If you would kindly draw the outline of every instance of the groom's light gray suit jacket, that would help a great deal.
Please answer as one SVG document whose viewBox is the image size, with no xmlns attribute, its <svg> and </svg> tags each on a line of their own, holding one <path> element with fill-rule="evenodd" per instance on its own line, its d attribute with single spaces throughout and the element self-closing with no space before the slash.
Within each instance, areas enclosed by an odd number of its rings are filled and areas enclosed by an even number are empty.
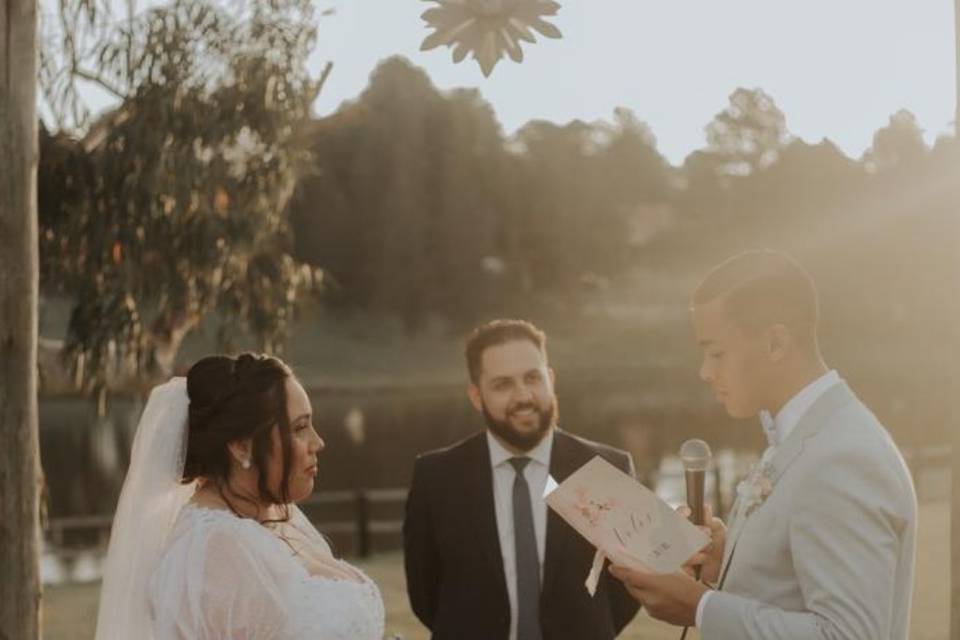
<svg viewBox="0 0 960 640">
<path fill-rule="evenodd" d="M 839 383 L 827 390 L 813 405 L 772 457 L 772 494 L 750 514 L 732 519 L 727 536 L 724 564 L 730 567 L 721 591 L 713 593 L 704 606 L 701 623 L 702 640 L 801 640 L 806 639 L 907 640 L 914 569 L 917 504 L 910 473 L 889 435 L 873 414 L 860 402 L 845 383 Z"/>
</svg>

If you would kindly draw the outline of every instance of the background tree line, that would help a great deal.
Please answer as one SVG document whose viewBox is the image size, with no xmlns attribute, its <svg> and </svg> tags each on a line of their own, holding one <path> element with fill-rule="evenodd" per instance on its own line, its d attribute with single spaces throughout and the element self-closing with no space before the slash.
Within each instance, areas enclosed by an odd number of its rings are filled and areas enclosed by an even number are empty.
<svg viewBox="0 0 960 640">
<path fill-rule="evenodd" d="M 824 338 L 835 359 L 882 391 L 911 380 L 910 397 L 933 397 L 927 432 L 943 433 L 946 356 L 934 336 L 947 335 L 952 299 L 941 286 L 950 275 L 953 225 L 957 212 L 960 157 L 956 140 L 944 136 L 930 149 L 910 112 L 894 113 L 861 159 L 849 158 L 828 140 L 811 144 L 790 136 L 786 117 L 763 90 L 738 88 L 706 128 L 706 145 L 674 167 L 658 152 L 653 132 L 628 108 L 616 108 L 609 121 L 557 123 L 533 120 L 508 137 L 477 90 L 438 91 L 425 73 L 401 57 L 384 60 L 371 75 L 368 89 L 329 118 L 310 118 L 309 104 L 318 89 L 302 70 L 305 46 L 270 70 L 243 53 L 250 45 L 224 26 L 226 18 L 176 4 L 145 19 L 142 34 L 160 33 L 160 61 L 199 59 L 211 48 L 233 69 L 214 91 L 201 63 L 179 70 L 176 83 L 146 74 L 119 107 L 77 140 L 62 133 L 41 134 L 40 188 L 42 287 L 74 300 L 65 352 L 75 369 L 86 361 L 88 385 L 105 382 L 111 361 L 136 358 L 135 369 L 171 370 L 184 337 L 212 317 L 220 344 L 236 340 L 279 351 L 304 298 L 324 277 L 324 308 L 348 324 L 355 313 L 398 318 L 408 336 L 439 322 L 454 335 L 480 319 L 504 313 L 553 320 L 608 354 L 597 366 L 623 359 L 621 343 L 628 339 L 653 361 L 674 352 L 690 357 L 683 312 L 692 279 L 711 263 L 747 247 L 772 246 L 792 252 L 810 267 L 824 291 Z M 314 33 L 298 33 L 281 11 L 304 11 L 303 4 L 278 4 L 267 39 L 292 30 L 306 43 Z M 219 47 L 197 47 L 195 38 L 169 39 L 164 28 L 194 29 Z M 632 308 L 671 308 L 674 314 L 639 314 L 617 306 L 628 297 L 641 300 Z M 669 274 L 668 283 L 648 290 L 639 274 Z"/>
<path fill-rule="evenodd" d="M 957 205 L 942 192 L 930 192 L 938 180 L 957 175 L 957 147 L 953 138 L 942 137 L 932 149 L 926 146 L 915 118 L 905 110 L 892 115 L 861 159 L 849 158 L 827 139 L 813 145 L 792 137 L 774 100 L 759 89 L 735 89 L 728 106 L 706 126 L 707 144 L 675 168 L 657 151 L 654 135 L 629 109 L 616 109 L 610 122 L 556 124 L 534 120 L 507 138 L 490 107 L 474 90 L 439 92 L 424 73 L 403 59 L 384 61 L 372 74 L 368 90 L 333 116 L 313 123 L 314 172 L 300 180 L 290 211 L 298 258 L 326 269 L 338 286 L 329 302 L 402 315 L 413 328 L 429 314 L 470 321 L 528 298 L 575 297 L 585 289 L 600 288 L 637 267 L 693 271 L 730 252 L 755 245 L 771 245 L 805 253 L 842 235 L 845 255 L 866 251 L 882 264 L 912 248 L 926 254 L 948 207 Z M 922 264 L 911 275 L 922 280 L 932 265 Z"/>
<path fill-rule="evenodd" d="M 861 158 L 850 158 L 827 139 L 812 144 L 793 137 L 774 99 L 759 89 L 736 88 L 723 110 L 705 127 L 706 145 L 673 167 L 658 152 L 653 134 L 629 109 L 616 109 L 610 121 L 557 124 L 533 120 L 511 136 L 504 135 L 490 106 L 474 91 L 437 92 L 424 73 L 403 59 L 391 59 L 374 71 L 367 90 L 335 115 L 317 122 L 313 134 L 314 172 L 301 180 L 290 210 L 299 259 L 326 268 L 339 287 L 331 291 L 326 304 L 402 316 L 412 331 L 426 318 L 440 316 L 456 327 L 504 312 L 535 317 L 554 328 L 565 327 L 599 368 L 618 368 L 626 361 L 694 362 L 684 311 L 689 290 L 706 267 L 737 251 L 770 245 L 793 253 L 815 274 L 823 295 L 823 341 L 833 363 L 848 374 L 890 424 L 902 425 L 903 437 L 921 442 L 945 440 L 949 411 L 950 349 L 942 348 L 959 310 L 949 287 L 955 278 L 956 222 L 960 209 L 960 145 L 946 135 L 929 148 L 911 112 L 893 113 Z M 662 366 L 634 380 L 649 390 L 667 386 Z M 655 287 L 641 274 L 667 274 L 666 281 Z"/>
</svg>

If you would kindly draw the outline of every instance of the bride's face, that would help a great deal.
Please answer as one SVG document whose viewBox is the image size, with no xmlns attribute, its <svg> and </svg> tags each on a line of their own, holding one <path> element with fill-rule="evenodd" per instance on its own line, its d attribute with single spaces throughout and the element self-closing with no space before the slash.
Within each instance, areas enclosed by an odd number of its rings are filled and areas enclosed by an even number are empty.
<svg viewBox="0 0 960 640">
<path fill-rule="evenodd" d="M 297 502 L 306 498 L 312 493 L 318 469 L 318 454 L 326 447 L 313 425 L 310 400 L 301 384 L 293 378 L 288 378 L 285 384 L 290 428 L 291 457 L 288 484 L 289 497 L 292 502 Z M 279 427 L 275 426 L 272 433 L 272 448 L 268 461 L 268 486 L 274 495 L 282 495 L 280 490 L 283 480 L 283 458 L 281 438 Z"/>
</svg>

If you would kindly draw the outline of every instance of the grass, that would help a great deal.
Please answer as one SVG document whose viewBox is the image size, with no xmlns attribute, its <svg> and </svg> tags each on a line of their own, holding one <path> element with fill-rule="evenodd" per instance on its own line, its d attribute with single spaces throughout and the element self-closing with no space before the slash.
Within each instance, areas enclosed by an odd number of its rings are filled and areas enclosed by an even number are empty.
<svg viewBox="0 0 960 640">
<path fill-rule="evenodd" d="M 949 547 L 950 515 L 949 502 L 921 504 L 920 515 L 916 575 L 910 635 L 911 640 L 941 640 L 948 636 L 950 584 L 949 567 Z M 99 583 L 83 584 L 46 589 L 43 626 L 45 640 L 83 640 L 93 638 L 96 618 Z M 400 633 L 405 640 L 426 640 L 429 636 L 410 611 L 404 586 L 402 559 L 400 553 L 386 553 L 358 563 L 380 586 L 385 602 L 388 633 Z M 677 640 L 680 630 L 651 619 L 642 612 L 619 638 L 626 640 Z M 690 633 L 688 639 L 698 638 L 697 633 Z"/>
</svg>

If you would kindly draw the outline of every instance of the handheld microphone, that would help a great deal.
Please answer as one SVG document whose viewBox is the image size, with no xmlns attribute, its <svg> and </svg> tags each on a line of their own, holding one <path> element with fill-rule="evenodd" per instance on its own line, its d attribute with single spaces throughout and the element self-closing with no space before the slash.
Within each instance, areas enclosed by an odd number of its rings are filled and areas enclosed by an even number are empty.
<svg viewBox="0 0 960 640">
<path fill-rule="evenodd" d="M 690 439 L 682 444 L 679 455 L 684 468 L 686 484 L 687 503 L 691 511 L 691 523 L 700 526 L 704 525 L 705 516 L 704 512 L 705 496 L 705 477 L 712 455 L 709 445 L 705 441 L 698 439 Z"/>
<path fill-rule="evenodd" d="M 705 476 L 712 457 L 710 447 L 705 441 L 698 439 L 689 439 L 682 444 L 679 455 L 684 468 L 686 484 L 687 503 L 691 511 L 691 521 L 694 525 L 703 526 L 705 518 Z M 689 627 L 684 627 L 681 636 L 681 640 L 685 640 Z M 697 566 L 695 570 L 695 578 L 699 580 L 701 567 Z"/>
</svg>

